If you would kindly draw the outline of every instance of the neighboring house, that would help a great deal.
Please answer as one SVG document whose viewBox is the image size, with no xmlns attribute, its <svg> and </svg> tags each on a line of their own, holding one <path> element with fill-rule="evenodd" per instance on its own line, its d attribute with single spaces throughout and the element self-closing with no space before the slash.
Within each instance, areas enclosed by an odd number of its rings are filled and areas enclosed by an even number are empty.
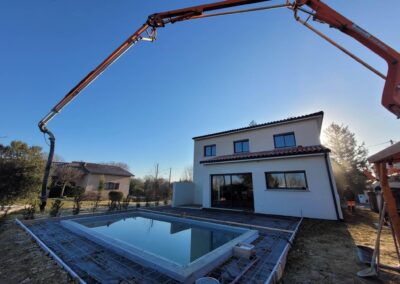
<svg viewBox="0 0 400 284">
<path fill-rule="evenodd" d="M 78 180 L 74 180 L 74 184 L 81 187 L 85 188 L 85 193 L 97 192 L 99 185 L 100 177 L 104 175 L 105 181 L 103 193 L 103 197 L 108 197 L 108 192 L 112 190 L 117 190 L 123 192 L 124 196 L 126 196 L 129 194 L 129 190 L 130 180 L 133 174 L 126 170 L 118 166 L 101 164 L 74 161 L 70 163 L 53 163 L 57 166 L 65 166 L 75 168 L 82 174 Z"/>
<path fill-rule="evenodd" d="M 216 208 L 232 210 L 244 210 L 259 213 L 327 219 L 343 219 L 338 195 L 332 172 L 329 155 L 330 150 L 321 145 L 320 139 L 321 127 L 323 119 L 323 111 L 311 114 L 267 123 L 254 125 L 242 128 L 194 137 L 194 151 L 193 184 L 175 184 L 174 191 L 173 205 L 177 206 L 187 204 L 199 204 L 204 208 Z"/>
</svg>

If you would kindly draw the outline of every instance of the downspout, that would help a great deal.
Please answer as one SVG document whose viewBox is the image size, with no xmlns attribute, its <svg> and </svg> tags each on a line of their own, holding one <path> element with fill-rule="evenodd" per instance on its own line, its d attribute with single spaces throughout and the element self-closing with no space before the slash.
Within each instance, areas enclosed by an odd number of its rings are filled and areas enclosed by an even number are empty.
<svg viewBox="0 0 400 284">
<path fill-rule="evenodd" d="M 343 219 L 339 217 L 341 216 L 339 215 L 337 202 L 334 188 L 333 183 L 332 175 L 330 170 L 328 158 L 328 153 L 324 153 L 326 168 L 329 180 L 331 192 L 333 200 L 335 210 L 337 218 L 337 220 L 341 220 Z"/>
</svg>

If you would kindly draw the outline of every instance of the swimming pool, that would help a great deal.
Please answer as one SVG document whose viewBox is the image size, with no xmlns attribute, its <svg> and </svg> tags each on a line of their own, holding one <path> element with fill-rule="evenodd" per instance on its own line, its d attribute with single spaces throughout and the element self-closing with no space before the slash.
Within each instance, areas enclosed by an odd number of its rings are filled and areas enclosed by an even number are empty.
<svg viewBox="0 0 400 284">
<path fill-rule="evenodd" d="M 61 221 L 62 225 L 72 231 L 96 242 L 124 256 L 141 264 L 152 267 L 169 276 L 179 281 L 186 282 L 191 282 L 205 274 L 223 262 L 232 255 L 233 247 L 239 243 L 248 243 L 258 238 L 258 231 L 183 218 L 137 211 L 137 212 L 85 217 Z"/>
</svg>

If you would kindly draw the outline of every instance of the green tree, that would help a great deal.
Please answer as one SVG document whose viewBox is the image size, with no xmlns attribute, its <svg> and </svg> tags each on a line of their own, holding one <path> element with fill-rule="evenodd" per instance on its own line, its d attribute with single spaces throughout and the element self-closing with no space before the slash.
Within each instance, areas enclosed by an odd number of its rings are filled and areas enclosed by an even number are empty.
<svg viewBox="0 0 400 284">
<path fill-rule="evenodd" d="M 358 144 L 354 133 L 349 130 L 348 126 L 340 125 L 333 123 L 325 130 L 325 143 L 327 147 L 331 149 L 332 166 L 337 186 L 341 194 L 347 185 L 356 193 L 361 193 L 365 188 L 367 178 L 363 173 L 363 169 L 367 168 L 367 150 L 364 145 L 364 143 Z"/>
<path fill-rule="evenodd" d="M 138 178 L 131 178 L 129 188 L 129 195 L 136 196 L 143 196 L 144 194 L 144 183 L 142 179 Z"/>
<path fill-rule="evenodd" d="M 43 156 L 42 149 L 37 146 L 29 146 L 25 143 L 21 141 L 12 141 L 9 146 L 0 144 L 0 204 L 2 207 L 13 204 L 18 198 L 30 198 L 39 193 L 40 189 L 42 176 L 45 163 Z"/>
</svg>

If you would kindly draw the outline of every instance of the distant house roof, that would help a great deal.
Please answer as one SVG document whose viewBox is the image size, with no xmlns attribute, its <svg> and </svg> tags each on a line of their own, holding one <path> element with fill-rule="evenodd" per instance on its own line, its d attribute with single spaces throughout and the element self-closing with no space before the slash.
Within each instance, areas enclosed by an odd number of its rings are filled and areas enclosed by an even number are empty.
<svg viewBox="0 0 400 284">
<path fill-rule="evenodd" d="M 61 165 L 68 165 L 68 166 L 76 168 L 85 172 L 86 173 L 100 175 L 126 176 L 129 177 L 134 175 L 128 171 L 118 166 L 112 165 L 101 164 L 84 162 L 82 161 L 74 161 L 70 163 L 56 163 L 54 164 Z"/>
<path fill-rule="evenodd" d="M 309 114 L 295 117 L 292 117 L 280 120 L 264 123 L 254 125 L 235 129 L 224 131 L 214 133 L 195 137 L 191 138 L 194 140 L 205 138 L 222 135 L 228 134 L 245 131 L 253 129 L 261 128 L 274 125 L 279 124 L 301 120 L 314 117 L 323 116 L 324 112 L 322 111 L 321 111 Z"/>
<path fill-rule="evenodd" d="M 208 164 L 229 161 L 249 160 L 266 158 L 281 157 L 293 156 L 300 155 L 305 155 L 321 153 L 327 153 L 331 150 L 321 145 L 315 145 L 313 146 L 300 146 L 288 148 L 276 149 L 268 151 L 255 152 L 243 153 L 239 153 L 230 155 L 218 156 L 214 158 L 209 159 L 200 161 L 201 164 Z"/>
</svg>

